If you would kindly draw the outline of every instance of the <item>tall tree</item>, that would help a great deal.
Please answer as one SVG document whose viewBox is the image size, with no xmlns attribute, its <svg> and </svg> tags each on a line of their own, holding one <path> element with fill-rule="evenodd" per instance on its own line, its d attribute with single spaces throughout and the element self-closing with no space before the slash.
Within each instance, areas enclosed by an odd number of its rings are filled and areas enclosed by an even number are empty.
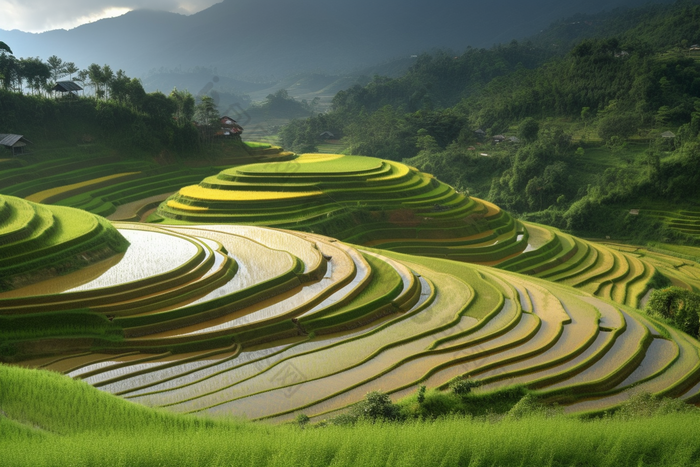
<svg viewBox="0 0 700 467">
<path fill-rule="evenodd" d="M 108 98 L 107 92 L 110 84 L 114 78 L 114 73 L 109 65 L 104 65 L 102 69 L 101 80 L 101 84 L 103 91 L 105 94 L 104 98 Z"/>
<path fill-rule="evenodd" d="M 0 80 L 4 89 L 12 89 L 18 78 L 19 68 L 19 62 L 14 56 L 2 52 L 0 55 Z"/>
<path fill-rule="evenodd" d="M 188 90 L 180 91 L 175 88 L 168 97 L 175 102 L 177 109 L 174 116 L 179 126 L 184 126 L 191 123 L 195 113 L 195 98 Z"/>
<path fill-rule="evenodd" d="M 132 78 L 128 86 L 128 96 L 129 100 L 134 107 L 138 109 L 142 108 L 145 99 L 146 93 L 142 85 L 141 81 L 136 78 Z"/>
<path fill-rule="evenodd" d="M 62 77 L 66 75 L 65 69 L 65 65 L 62 59 L 55 55 L 51 55 L 47 60 L 47 64 L 51 71 L 51 76 L 54 82 L 56 82 Z"/>
<path fill-rule="evenodd" d="M 120 69 L 117 72 L 115 76 L 108 84 L 109 91 L 110 97 L 120 103 L 124 103 L 128 100 L 129 90 L 129 86 L 131 82 L 130 78 L 126 75 L 124 71 Z"/>
<path fill-rule="evenodd" d="M 94 88 L 96 97 L 99 99 L 104 99 L 108 97 L 107 93 L 109 89 L 109 84 L 114 78 L 114 74 L 109 65 L 105 65 L 102 67 L 97 64 L 93 63 L 87 69 L 91 84 Z"/>
<path fill-rule="evenodd" d="M 196 105 L 195 119 L 200 125 L 207 126 L 213 126 L 218 125 L 220 116 L 217 106 L 212 97 L 208 96 L 203 96 L 199 104 Z"/>
<path fill-rule="evenodd" d="M 200 126 L 200 136 L 203 141 L 211 143 L 216 132 L 220 127 L 220 117 L 218 109 L 212 97 L 208 96 L 203 96 L 199 104 L 197 104 L 195 114 L 195 119 Z"/>
<path fill-rule="evenodd" d="M 96 97 L 101 98 L 105 95 L 101 88 L 101 84 L 103 79 L 102 72 L 102 67 L 95 63 L 92 63 L 87 69 L 89 80 L 89 84 L 93 89 Z"/>
<path fill-rule="evenodd" d="M 40 93 L 43 88 L 51 77 L 51 70 L 47 64 L 37 57 L 38 58 L 26 58 L 20 60 L 21 66 L 21 74 L 27 82 L 33 93 Z"/>
<path fill-rule="evenodd" d="M 89 84 L 89 74 L 88 70 L 79 70 L 75 79 L 75 81 L 81 83 L 83 87 L 88 86 Z"/>
<path fill-rule="evenodd" d="M 0 50 L 5 51 L 11 54 L 13 54 L 13 53 L 9 46 L 5 43 L 1 41 L 0 42 Z"/>
<path fill-rule="evenodd" d="M 79 70 L 79 69 L 75 64 L 74 62 L 67 62 L 63 65 L 65 65 L 65 73 L 69 75 L 69 79 L 73 81 L 73 74 L 76 74 Z"/>
</svg>

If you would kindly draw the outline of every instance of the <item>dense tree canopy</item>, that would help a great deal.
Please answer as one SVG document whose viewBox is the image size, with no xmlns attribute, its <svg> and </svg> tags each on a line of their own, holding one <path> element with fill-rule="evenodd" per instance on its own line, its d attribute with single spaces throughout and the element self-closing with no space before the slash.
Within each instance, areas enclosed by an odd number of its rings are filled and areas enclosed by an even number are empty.
<svg viewBox="0 0 700 467">
<path fill-rule="evenodd" d="M 700 121 L 700 54 L 689 49 L 700 41 L 697 25 L 700 6 L 688 2 L 671 5 L 653 5 L 633 10 L 619 10 L 599 15 L 591 22 L 585 17 L 559 24 L 532 40 L 496 46 L 490 49 L 469 49 L 460 55 L 446 51 L 422 55 L 404 76 L 394 79 L 376 76 L 366 87 L 357 85 L 335 95 L 330 113 L 295 121 L 280 131 L 283 144 L 296 150 L 314 150 L 323 131 L 332 131 L 349 145 L 348 152 L 396 160 L 405 160 L 466 192 L 485 197 L 509 210 L 561 227 L 590 233 L 610 228 L 604 216 L 595 215 L 600 207 L 644 196 L 678 200 L 697 199 L 697 168 Z M 593 176 L 578 172 L 590 149 L 586 139 L 598 139 L 614 160 Z M 643 141 L 649 146 L 642 157 L 629 157 L 629 140 Z M 493 137 L 502 134 L 518 136 L 495 144 Z M 660 138 L 661 133 L 672 129 L 673 138 Z M 593 24 L 589 32 L 575 25 Z"/>
</svg>

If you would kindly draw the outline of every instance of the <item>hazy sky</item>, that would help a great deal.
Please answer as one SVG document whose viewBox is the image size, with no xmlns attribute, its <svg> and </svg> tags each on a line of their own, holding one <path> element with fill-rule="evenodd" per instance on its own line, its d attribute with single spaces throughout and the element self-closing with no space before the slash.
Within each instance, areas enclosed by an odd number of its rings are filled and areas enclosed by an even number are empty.
<svg viewBox="0 0 700 467">
<path fill-rule="evenodd" d="M 222 0 L 63 0 L 59 2 L 48 2 L 44 0 L 0 0 L 0 29 L 9 30 L 17 29 L 28 32 L 40 32 L 55 29 L 70 29 L 83 24 L 104 18 L 118 16 L 135 9 L 145 9 L 162 10 L 186 14 L 196 13 Z"/>
</svg>

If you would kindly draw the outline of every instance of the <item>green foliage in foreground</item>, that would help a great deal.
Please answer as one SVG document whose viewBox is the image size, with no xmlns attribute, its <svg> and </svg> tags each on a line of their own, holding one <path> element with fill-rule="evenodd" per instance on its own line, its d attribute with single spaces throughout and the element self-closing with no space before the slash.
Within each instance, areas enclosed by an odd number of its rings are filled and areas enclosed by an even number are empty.
<svg viewBox="0 0 700 467">
<path fill-rule="evenodd" d="M 529 410 L 521 410 L 518 416 L 476 419 L 452 417 L 429 422 L 421 421 L 397 423 L 361 422 L 351 426 L 315 426 L 309 423 L 274 426 L 229 420 L 215 420 L 175 415 L 138 406 L 100 392 L 84 383 L 76 382 L 57 374 L 0 366 L 0 449 L 4 466 L 31 465 L 113 466 L 200 465 L 300 465 L 311 466 L 342 465 L 417 465 L 620 466 L 691 466 L 700 462 L 700 416 L 694 413 L 681 413 L 647 399 L 639 401 L 645 410 L 630 409 L 624 417 L 614 417 L 585 421 L 561 416 L 547 417 Z"/>
</svg>

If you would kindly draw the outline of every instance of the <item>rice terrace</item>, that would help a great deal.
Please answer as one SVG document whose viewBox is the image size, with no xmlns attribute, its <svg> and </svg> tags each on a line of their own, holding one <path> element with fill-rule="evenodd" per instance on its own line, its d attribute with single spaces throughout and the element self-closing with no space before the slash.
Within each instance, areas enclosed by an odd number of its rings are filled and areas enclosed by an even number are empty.
<svg viewBox="0 0 700 467">
<path fill-rule="evenodd" d="M 374 79 L 345 72 L 243 80 L 242 75 L 216 76 L 198 95 L 175 87 L 169 95 L 145 90 L 143 81 L 95 64 L 82 71 L 58 58 L 16 58 L 22 40 L 0 42 L 0 453 L 2 465 L 249 465 L 688 466 L 700 464 L 700 204 L 697 187 L 700 170 L 699 5 L 692 1 L 572 13 L 519 43 L 467 49 L 463 54 L 435 51 L 375 66 Z M 237 2 L 227 0 L 191 17 L 210 20 Z M 156 75 L 185 80 L 183 68 L 161 69 Z M 219 109 L 231 95 L 247 102 Z M 332 104 L 308 97 L 332 92 Z M 251 94 L 234 94 L 234 83 Z"/>
</svg>

